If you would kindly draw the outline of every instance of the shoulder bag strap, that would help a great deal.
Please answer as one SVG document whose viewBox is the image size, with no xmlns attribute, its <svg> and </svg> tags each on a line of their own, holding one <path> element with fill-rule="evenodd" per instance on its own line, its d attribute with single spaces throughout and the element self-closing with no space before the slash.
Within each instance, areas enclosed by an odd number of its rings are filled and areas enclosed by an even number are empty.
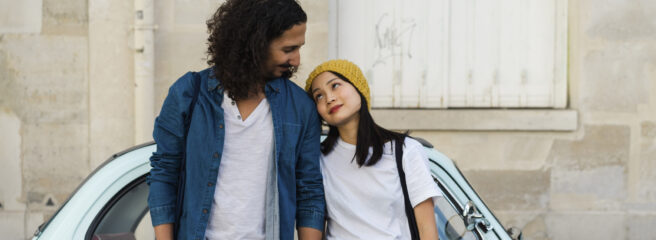
<svg viewBox="0 0 656 240">
<path fill-rule="evenodd" d="M 402 157 L 403 159 L 403 144 L 405 139 L 405 135 L 400 142 L 394 142 L 395 148 L 395 152 L 397 167 L 398 172 L 401 183 L 404 199 L 405 210 L 408 221 L 408 224 L 410 229 L 411 239 L 414 240 L 419 240 L 419 233 L 417 224 L 416 219 L 414 214 L 414 210 L 410 201 L 406 181 L 405 174 L 403 170 Z"/>
</svg>

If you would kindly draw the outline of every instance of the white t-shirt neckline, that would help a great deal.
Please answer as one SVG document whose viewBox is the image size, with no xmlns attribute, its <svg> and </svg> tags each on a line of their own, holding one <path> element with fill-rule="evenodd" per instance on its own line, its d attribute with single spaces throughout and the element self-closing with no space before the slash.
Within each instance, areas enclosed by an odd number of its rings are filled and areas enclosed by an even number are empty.
<svg viewBox="0 0 656 240">
<path fill-rule="evenodd" d="M 228 104 L 222 104 L 224 111 L 231 111 L 230 116 L 235 116 L 244 126 L 248 126 L 252 124 L 255 120 L 250 119 L 257 118 L 261 114 L 266 114 L 266 112 L 270 110 L 269 104 L 266 98 L 262 99 L 258 104 L 251 114 L 244 120 L 237 106 L 236 101 L 232 100 L 228 95 L 227 92 L 224 92 L 224 97 L 223 102 Z"/>
</svg>

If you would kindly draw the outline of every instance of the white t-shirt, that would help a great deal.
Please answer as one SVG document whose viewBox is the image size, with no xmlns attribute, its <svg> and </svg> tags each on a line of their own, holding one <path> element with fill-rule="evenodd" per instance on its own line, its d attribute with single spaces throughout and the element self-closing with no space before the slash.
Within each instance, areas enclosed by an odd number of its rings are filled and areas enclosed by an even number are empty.
<svg viewBox="0 0 656 240">
<path fill-rule="evenodd" d="M 353 157 L 355 153 L 356 146 L 345 142 L 339 139 L 331 153 L 321 156 L 321 166 L 328 216 L 327 239 L 410 239 L 410 233 L 406 215 L 403 195 L 395 158 L 393 144 L 388 142 L 384 146 L 383 156 L 375 165 L 359 167 Z M 413 207 L 429 198 L 442 195 L 430 174 L 428 166 L 428 159 L 424 152 L 422 144 L 413 139 L 406 137 L 402 160 L 410 201 Z"/>
<path fill-rule="evenodd" d="M 221 106 L 224 110 L 225 139 L 211 212 L 206 232 L 206 239 L 265 239 L 266 192 L 268 171 L 273 161 L 273 127 L 272 116 L 269 104 L 264 98 L 246 120 L 242 121 L 237 105 L 225 93 L 223 102 Z"/>
</svg>

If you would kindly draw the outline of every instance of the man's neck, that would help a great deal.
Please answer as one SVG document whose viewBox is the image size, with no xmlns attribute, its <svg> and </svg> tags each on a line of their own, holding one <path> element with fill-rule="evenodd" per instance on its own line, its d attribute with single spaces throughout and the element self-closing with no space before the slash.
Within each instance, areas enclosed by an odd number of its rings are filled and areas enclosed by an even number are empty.
<svg viewBox="0 0 656 240">
<path fill-rule="evenodd" d="M 249 94 L 248 98 L 236 101 L 235 101 L 239 111 L 240 112 L 241 120 L 244 121 L 248 118 L 255 109 L 265 97 L 265 95 L 263 91 L 258 91 L 257 93 Z"/>
</svg>

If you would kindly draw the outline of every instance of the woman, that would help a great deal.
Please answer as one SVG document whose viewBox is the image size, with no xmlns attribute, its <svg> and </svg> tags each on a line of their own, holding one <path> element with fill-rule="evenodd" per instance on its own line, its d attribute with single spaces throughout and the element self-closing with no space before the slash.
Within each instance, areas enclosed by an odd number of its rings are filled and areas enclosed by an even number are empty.
<svg viewBox="0 0 656 240">
<path fill-rule="evenodd" d="M 427 159 L 420 143 L 402 134 L 387 130 L 377 125 L 373 120 L 369 111 L 370 105 L 369 87 L 360 69 L 354 64 L 345 60 L 330 60 L 316 67 L 307 80 L 305 89 L 315 101 L 318 112 L 322 119 L 329 127 L 328 137 L 321 143 L 321 167 L 328 214 L 326 235 L 328 239 L 411 239 L 411 221 L 415 219 L 420 239 L 437 239 L 438 235 L 435 223 L 433 197 L 442 195 L 430 176 L 427 164 Z M 405 179 L 410 207 L 407 214 L 400 174 L 397 167 L 395 145 L 403 141 L 402 160 L 402 169 L 405 173 Z M 408 218 L 413 212 L 415 217 Z"/>
</svg>

